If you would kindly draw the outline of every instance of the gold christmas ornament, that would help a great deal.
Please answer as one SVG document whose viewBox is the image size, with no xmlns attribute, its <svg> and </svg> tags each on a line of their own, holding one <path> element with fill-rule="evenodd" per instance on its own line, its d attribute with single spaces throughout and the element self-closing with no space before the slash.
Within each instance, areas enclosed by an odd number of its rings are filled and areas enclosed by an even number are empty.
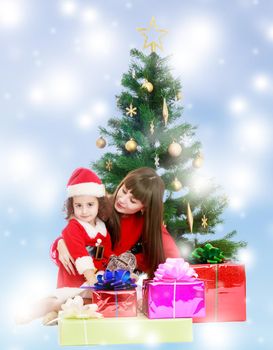
<svg viewBox="0 0 273 350">
<path fill-rule="evenodd" d="M 140 34 L 144 36 L 144 48 L 151 48 L 151 52 L 156 52 L 156 48 L 163 50 L 163 45 L 161 40 L 163 36 L 167 34 L 168 31 L 164 29 L 159 29 L 157 25 L 154 17 L 151 18 L 150 24 L 148 28 L 137 28 L 137 31 L 141 33 Z M 149 40 L 148 36 L 151 32 L 151 38 L 155 37 L 155 32 L 158 33 L 158 39 L 157 41 Z"/>
<path fill-rule="evenodd" d="M 105 168 L 110 172 L 112 170 L 113 164 L 111 160 L 107 160 L 105 164 Z"/>
<path fill-rule="evenodd" d="M 168 120 L 168 115 L 169 117 L 167 103 L 166 104 L 166 100 L 164 97 L 163 102 L 163 106 L 162 113 L 165 125 L 166 127 Z"/>
<path fill-rule="evenodd" d="M 208 221 L 207 223 L 208 219 L 204 214 L 202 218 L 201 221 L 202 219 L 202 224 L 201 224 L 204 229 L 206 229 L 208 226 Z"/>
<path fill-rule="evenodd" d="M 126 108 L 126 115 L 130 115 L 130 117 L 132 117 L 137 114 L 136 110 L 138 109 L 135 107 L 133 107 L 132 102 L 129 107 Z"/>
<path fill-rule="evenodd" d="M 168 153 L 173 157 L 177 157 L 181 154 L 182 150 L 182 148 L 180 144 L 174 141 L 169 145 L 168 149 Z"/>
<path fill-rule="evenodd" d="M 193 217 L 190 205 L 191 204 L 187 203 L 187 218 L 190 230 L 191 234 L 192 233 L 193 225 Z"/>
<path fill-rule="evenodd" d="M 146 79 L 144 79 L 144 82 L 141 87 L 145 89 L 150 93 L 153 91 L 153 84 Z"/>
<path fill-rule="evenodd" d="M 181 182 L 176 178 L 175 178 L 172 183 L 173 184 L 171 184 L 174 191 L 178 191 L 181 190 L 182 186 Z"/>
<path fill-rule="evenodd" d="M 192 163 L 193 167 L 198 168 L 202 167 L 203 163 L 204 163 L 204 159 L 203 155 L 199 154 L 198 154 L 195 159 L 194 159 Z"/>
<path fill-rule="evenodd" d="M 155 126 L 154 125 L 154 121 L 152 120 L 150 124 L 150 132 L 152 136 L 154 134 L 154 130 Z"/>
<path fill-rule="evenodd" d="M 175 96 L 175 100 L 178 101 L 182 99 L 182 95 L 180 91 L 178 91 Z"/>
<path fill-rule="evenodd" d="M 126 142 L 125 147 L 128 152 L 135 152 L 137 148 L 137 144 L 135 140 L 132 137 L 130 140 Z"/>
<path fill-rule="evenodd" d="M 97 139 L 96 142 L 96 146 L 99 148 L 104 148 L 106 145 L 106 140 L 102 137 L 101 137 Z"/>
</svg>

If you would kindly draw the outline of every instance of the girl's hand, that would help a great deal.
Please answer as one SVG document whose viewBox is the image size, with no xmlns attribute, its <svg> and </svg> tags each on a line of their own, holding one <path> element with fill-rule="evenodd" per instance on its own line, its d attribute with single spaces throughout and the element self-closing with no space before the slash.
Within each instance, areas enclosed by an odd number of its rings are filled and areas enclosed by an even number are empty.
<svg viewBox="0 0 273 350">
<path fill-rule="evenodd" d="M 63 239 L 61 239 L 58 241 L 57 248 L 59 255 L 59 260 L 62 264 L 68 273 L 71 274 L 75 275 L 75 267 L 74 269 L 75 264 L 74 260 L 70 254 L 68 249 Z"/>
<path fill-rule="evenodd" d="M 93 275 L 88 281 L 88 282 L 90 286 L 94 286 L 94 285 L 97 281 L 97 279 L 95 275 Z"/>
<path fill-rule="evenodd" d="M 96 275 L 95 274 L 95 270 L 93 269 L 89 269 L 84 272 L 84 275 L 88 283 L 88 285 L 93 286 L 97 281 Z"/>
</svg>

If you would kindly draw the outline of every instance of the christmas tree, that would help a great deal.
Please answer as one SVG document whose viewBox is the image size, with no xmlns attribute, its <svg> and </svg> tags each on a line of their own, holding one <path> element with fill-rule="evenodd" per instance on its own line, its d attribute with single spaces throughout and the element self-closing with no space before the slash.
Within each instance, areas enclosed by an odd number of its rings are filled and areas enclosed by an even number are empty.
<svg viewBox="0 0 273 350">
<path fill-rule="evenodd" d="M 115 146 L 115 152 L 107 152 L 96 162 L 92 164 L 92 168 L 96 170 L 101 177 L 109 193 L 113 193 L 115 189 L 128 172 L 134 169 L 145 166 L 155 168 L 164 181 L 166 188 L 164 202 L 164 224 L 180 246 L 188 249 L 181 249 L 192 262 L 198 262 L 189 252 L 196 248 L 205 247 L 208 242 L 223 251 L 224 257 L 234 259 L 239 248 L 245 246 L 245 242 L 236 242 L 232 240 L 237 231 L 232 231 L 219 240 L 197 239 L 197 236 L 214 234 L 216 226 L 223 222 L 221 215 L 227 204 L 227 197 L 220 193 L 220 188 L 212 180 L 206 179 L 204 188 L 200 189 L 199 183 L 204 182 L 199 172 L 204 160 L 201 150 L 201 143 L 195 139 L 196 127 L 186 122 L 183 118 L 183 108 L 181 102 L 181 81 L 172 76 L 169 57 L 162 58 L 155 51 L 156 47 L 162 48 L 161 38 L 167 31 L 158 29 L 153 18 L 148 29 L 143 28 L 139 30 L 145 37 L 145 47 L 151 47 L 152 52 L 147 55 L 136 49 L 130 50 L 131 62 L 128 72 L 123 75 L 121 82 L 123 89 L 120 95 L 116 96 L 117 106 L 121 113 L 120 118 L 111 118 L 108 122 L 108 128 L 100 127 L 101 136 L 97 141 L 97 146 L 102 149 L 106 144 L 105 138 L 109 146 Z M 153 27 L 160 36 L 158 42 L 148 40 L 147 33 Z"/>
</svg>

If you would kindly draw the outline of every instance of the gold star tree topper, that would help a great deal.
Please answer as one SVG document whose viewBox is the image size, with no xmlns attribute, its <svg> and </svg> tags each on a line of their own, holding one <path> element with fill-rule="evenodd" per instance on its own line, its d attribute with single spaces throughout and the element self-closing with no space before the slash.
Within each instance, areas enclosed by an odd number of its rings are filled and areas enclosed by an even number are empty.
<svg viewBox="0 0 273 350">
<path fill-rule="evenodd" d="M 152 17 L 148 28 L 137 28 L 137 31 L 141 33 L 140 34 L 144 36 L 144 48 L 151 48 L 151 52 L 156 52 L 156 48 L 163 50 L 162 37 L 168 33 L 168 31 L 164 29 L 159 29 L 159 28 L 156 23 L 156 21 L 154 17 Z M 155 35 L 155 31 L 158 36 L 157 42 L 152 39 L 150 41 L 148 35 L 152 36 Z"/>
</svg>

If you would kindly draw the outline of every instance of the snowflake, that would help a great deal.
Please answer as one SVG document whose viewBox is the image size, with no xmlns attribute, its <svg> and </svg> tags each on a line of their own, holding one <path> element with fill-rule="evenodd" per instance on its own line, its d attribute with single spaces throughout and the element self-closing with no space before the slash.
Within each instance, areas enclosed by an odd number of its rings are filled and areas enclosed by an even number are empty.
<svg viewBox="0 0 273 350">
<path fill-rule="evenodd" d="M 130 117 L 132 117 L 137 114 L 136 110 L 138 109 L 135 107 L 133 107 L 132 102 L 129 107 L 126 108 L 126 115 L 130 115 Z"/>
</svg>

